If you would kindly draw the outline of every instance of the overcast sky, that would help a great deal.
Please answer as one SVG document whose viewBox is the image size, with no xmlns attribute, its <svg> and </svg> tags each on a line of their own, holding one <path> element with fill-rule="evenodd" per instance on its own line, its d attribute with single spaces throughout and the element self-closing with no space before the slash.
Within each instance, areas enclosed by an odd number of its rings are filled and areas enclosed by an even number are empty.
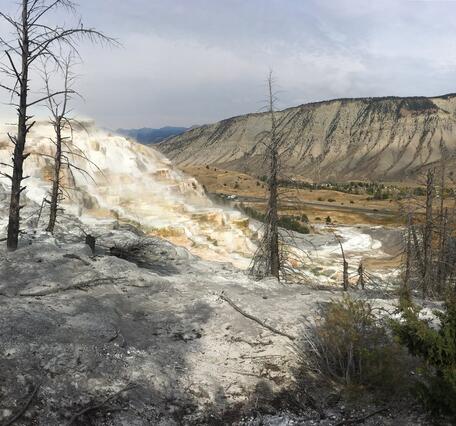
<svg viewBox="0 0 456 426">
<path fill-rule="evenodd" d="M 283 108 L 308 102 L 340 97 L 399 95 L 439 95 L 456 91 L 456 1 L 431 0 L 148 0 L 79 0 L 79 9 L 86 27 L 95 27 L 116 38 L 122 43 L 122 47 L 105 49 L 84 44 L 81 50 L 84 61 L 78 86 L 86 101 L 77 105 L 78 112 L 95 119 L 99 124 L 110 128 L 202 124 L 261 109 L 265 98 L 265 79 L 269 69 L 273 68 L 278 84 L 280 101 L 279 106 Z M 15 0 L 1 0 L 1 7 Z"/>
</svg>

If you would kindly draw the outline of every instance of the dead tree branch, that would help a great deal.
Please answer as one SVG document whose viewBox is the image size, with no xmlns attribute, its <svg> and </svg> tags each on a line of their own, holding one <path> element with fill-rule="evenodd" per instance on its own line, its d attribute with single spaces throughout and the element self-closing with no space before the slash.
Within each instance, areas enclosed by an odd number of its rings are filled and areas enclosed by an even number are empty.
<svg viewBox="0 0 456 426">
<path fill-rule="evenodd" d="M 96 411 L 106 407 L 108 403 L 123 393 L 134 389 L 138 387 L 138 385 L 128 385 L 117 392 L 108 397 L 101 402 L 97 404 L 91 405 L 74 414 L 68 422 L 66 426 L 71 426 L 78 418 L 92 411 Z"/>
<path fill-rule="evenodd" d="M 281 331 L 267 324 L 263 321 L 252 315 L 248 313 L 243 310 L 238 306 L 228 297 L 222 292 L 219 297 L 223 300 L 227 302 L 230 306 L 242 315 L 247 318 L 255 322 L 261 326 L 276 334 L 283 336 L 291 340 L 291 341 L 295 341 L 296 337 Z"/>
<path fill-rule="evenodd" d="M 28 409 L 33 400 L 37 394 L 40 388 L 40 385 L 36 385 L 23 406 L 13 417 L 6 421 L 6 423 L 2 426 L 10 426 L 12 425 L 23 416 Z"/>
</svg>

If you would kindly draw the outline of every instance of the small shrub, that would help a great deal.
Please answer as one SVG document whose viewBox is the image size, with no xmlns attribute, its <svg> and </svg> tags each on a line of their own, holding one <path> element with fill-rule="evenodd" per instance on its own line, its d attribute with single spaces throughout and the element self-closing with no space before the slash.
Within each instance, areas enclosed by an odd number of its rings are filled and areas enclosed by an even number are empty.
<svg viewBox="0 0 456 426">
<path fill-rule="evenodd" d="M 323 201 L 325 200 L 321 197 L 317 197 L 319 198 L 317 200 L 322 202 Z"/>
<path fill-rule="evenodd" d="M 208 169 L 210 169 L 209 165 L 206 165 L 206 169 L 210 170 Z"/>
<path fill-rule="evenodd" d="M 336 200 L 332 198 L 330 198 L 326 201 L 331 202 L 335 202 Z"/>
<path fill-rule="evenodd" d="M 234 187 L 234 189 L 239 189 L 239 183 L 237 182 L 235 182 Z"/>
<path fill-rule="evenodd" d="M 300 222 L 293 217 L 288 216 L 284 216 L 279 218 L 278 225 L 283 228 L 294 231 L 304 234 L 309 234 L 310 232 L 309 227 L 300 223 Z"/>
<path fill-rule="evenodd" d="M 324 383 L 332 383 L 352 391 L 369 390 L 385 396 L 390 396 L 394 393 L 402 391 L 407 380 L 405 376 L 407 369 L 405 365 L 406 353 L 388 334 L 386 328 L 376 319 L 368 302 L 345 297 L 342 301 L 331 302 L 320 311 L 320 316 L 310 328 L 305 338 L 302 351 L 303 369 Z"/>
<path fill-rule="evenodd" d="M 354 204 L 354 201 L 352 200 L 350 200 L 350 204 Z M 390 199 L 390 201 L 391 201 L 391 200 Z"/>
<path fill-rule="evenodd" d="M 299 219 L 300 221 L 305 223 L 309 223 L 309 220 L 307 215 L 305 214 L 301 214 L 300 218 Z"/>
<path fill-rule="evenodd" d="M 327 216 L 325 220 L 326 224 L 331 224 L 332 222 L 331 217 L 329 216 Z"/>
</svg>

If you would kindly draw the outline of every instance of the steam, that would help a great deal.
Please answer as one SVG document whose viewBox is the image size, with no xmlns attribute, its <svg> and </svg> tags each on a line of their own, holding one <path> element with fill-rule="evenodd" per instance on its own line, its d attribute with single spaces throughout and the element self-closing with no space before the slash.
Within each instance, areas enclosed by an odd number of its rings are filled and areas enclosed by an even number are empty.
<svg viewBox="0 0 456 426">
<path fill-rule="evenodd" d="M 74 141 L 67 144 L 75 154 L 68 154 L 71 163 L 80 169 L 85 169 L 87 173 L 73 169 L 72 173 L 65 171 L 63 182 L 67 190 L 67 196 L 62 204 L 65 210 L 85 220 L 96 218 L 111 219 L 132 223 L 141 227 L 146 233 L 158 235 L 175 243 L 186 247 L 192 252 L 210 260 L 228 261 L 242 268 L 247 267 L 254 247 L 250 239 L 252 233 L 248 221 L 240 212 L 215 205 L 205 194 L 203 187 L 194 179 L 175 169 L 165 157 L 155 150 L 97 128 L 90 122 L 75 128 L 72 136 Z M 53 146 L 50 140 L 53 136 L 53 129 L 48 123 L 40 122 L 30 132 L 28 150 L 31 154 L 26 163 L 26 173 L 29 177 L 25 196 L 40 205 L 49 192 L 53 161 Z M 15 131 L 6 127 L 0 133 L 0 162 L 10 163 L 11 146 L 5 136 L 7 131 Z M 86 161 L 84 155 L 91 160 Z"/>
</svg>

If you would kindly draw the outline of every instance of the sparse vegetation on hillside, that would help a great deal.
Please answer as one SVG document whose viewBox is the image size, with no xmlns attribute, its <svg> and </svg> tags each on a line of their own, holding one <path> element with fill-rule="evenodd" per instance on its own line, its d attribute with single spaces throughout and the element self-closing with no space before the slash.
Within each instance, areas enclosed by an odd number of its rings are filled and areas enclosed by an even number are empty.
<svg viewBox="0 0 456 426">
<path fill-rule="evenodd" d="M 309 221 L 306 215 L 302 214 L 304 215 L 298 216 L 280 216 L 278 220 L 279 227 L 304 234 L 310 233 L 310 229 L 307 224 Z M 259 221 L 264 222 L 265 218 L 265 214 L 254 208 L 241 203 L 237 206 L 241 211 L 251 218 Z"/>
</svg>

